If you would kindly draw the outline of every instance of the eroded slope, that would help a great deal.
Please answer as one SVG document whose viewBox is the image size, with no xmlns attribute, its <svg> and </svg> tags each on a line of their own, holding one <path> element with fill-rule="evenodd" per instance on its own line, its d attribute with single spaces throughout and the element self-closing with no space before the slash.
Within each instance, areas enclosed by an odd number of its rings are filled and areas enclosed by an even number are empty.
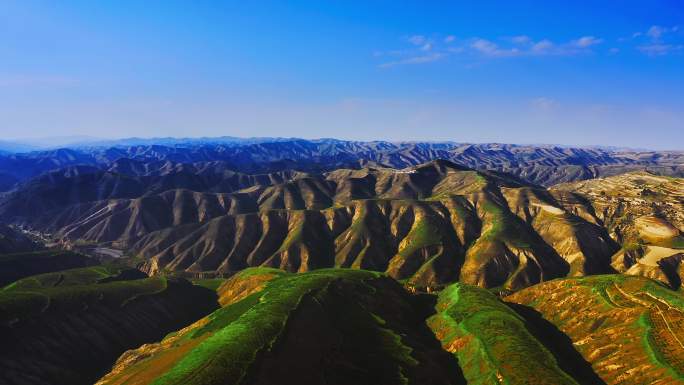
<svg viewBox="0 0 684 385">
<path fill-rule="evenodd" d="M 664 282 L 676 289 L 681 285 L 684 268 L 681 263 L 684 258 L 684 237 L 681 232 L 684 227 L 684 179 L 658 176 L 647 173 L 632 173 L 612 177 L 556 186 L 551 191 L 566 209 L 588 220 L 603 226 L 616 241 L 621 245 L 621 249 L 611 257 L 611 265 L 617 271 L 632 275 L 644 275 Z"/>
<path fill-rule="evenodd" d="M 606 275 L 583 278 L 554 280 L 527 288 L 507 297 L 506 300 L 533 309 L 572 339 L 573 344 L 586 360 L 591 363 L 596 373 L 608 384 L 671 384 L 684 382 L 684 333 L 684 299 L 680 294 L 667 289 L 647 278 L 618 275 Z"/>
</svg>

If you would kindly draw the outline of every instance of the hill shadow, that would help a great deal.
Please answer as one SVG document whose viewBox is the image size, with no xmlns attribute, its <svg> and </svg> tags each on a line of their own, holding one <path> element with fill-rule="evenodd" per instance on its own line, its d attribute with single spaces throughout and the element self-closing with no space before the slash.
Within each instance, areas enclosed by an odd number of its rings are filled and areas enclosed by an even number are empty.
<svg viewBox="0 0 684 385">
<path fill-rule="evenodd" d="M 508 306 L 525 319 L 527 328 L 530 333 L 551 352 L 557 362 L 559 367 L 579 383 L 589 385 L 604 385 L 606 384 L 594 371 L 590 363 L 586 361 L 578 351 L 574 347 L 570 338 L 549 321 L 543 318 L 541 314 L 533 308 L 527 306 L 509 302 L 505 302 Z"/>
</svg>

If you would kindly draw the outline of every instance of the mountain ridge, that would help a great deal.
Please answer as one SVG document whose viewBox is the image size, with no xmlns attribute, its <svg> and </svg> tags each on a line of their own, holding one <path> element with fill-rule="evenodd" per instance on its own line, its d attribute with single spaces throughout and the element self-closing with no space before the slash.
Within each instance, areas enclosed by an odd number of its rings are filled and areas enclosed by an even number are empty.
<svg viewBox="0 0 684 385">
<path fill-rule="evenodd" d="M 129 198 L 85 201 L 48 210 L 25 223 L 35 230 L 51 234 L 67 246 L 81 242 L 121 248 L 143 260 L 141 268 L 150 274 L 168 270 L 230 274 L 250 266 L 266 266 L 298 271 L 337 266 L 385 271 L 391 276 L 418 286 L 440 286 L 458 280 L 487 287 L 519 288 L 554 277 L 612 272 L 610 257 L 619 247 L 592 218 L 584 219 L 564 209 L 547 190 L 501 173 L 476 171 L 444 160 L 437 160 L 399 170 L 388 168 L 339 169 L 325 174 L 289 174 L 290 179 L 243 177 L 248 183 L 232 193 L 210 193 L 176 189 Z"/>
<path fill-rule="evenodd" d="M 232 142 L 182 142 L 164 145 L 156 143 L 135 144 L 86 148 L 65 148 L 17 154 L 0 154 L 0 175 L 7 181 L 5 189 L 11 188 L 12 184 L 58 168 L 81 165 L 107 169 L 116 161 L 123 158 L 146 163 L 170 162 L 179 163 L 190 163 L 224 161 L 233 169 L 251 173 L 280 171 L 297 168 L 303 171 L 321 172 L 343 167 L 362 167 L 368 164 L 402 168 L 437 159 L 446 159 L 476 169 L 508 172 L 534 183 L 548 186 L 556 183 L 579 180 L 637 170 L 647 170 L 667 175 L 684 175 L 684 151 L 626 151 L 622 149 L 516 145 L 492 143 L 484 144 L 465 144 L 454 142 L 389 142 L 383 141 L 367 142 L 326 139 L 316 140 L 255 138 Z"/>
</svg>

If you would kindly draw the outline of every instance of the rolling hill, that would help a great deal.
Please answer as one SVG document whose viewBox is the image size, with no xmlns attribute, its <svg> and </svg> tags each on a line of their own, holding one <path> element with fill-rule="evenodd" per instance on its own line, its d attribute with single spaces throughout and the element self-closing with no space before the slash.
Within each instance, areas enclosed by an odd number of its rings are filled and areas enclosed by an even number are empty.
<svg viewBox="0 0 684 385">
<path fill-rule="evenodd" d="M 323 174 L 291 172 L 249 175 L 216 168 L 169 169 L 156 176 L 133 177 L 107 172 L 46 175 L 25 185 L 26 189 L 7 195 L 0 203 L 0 216 L 14 218 L 18 223 L 50 235 L 65 246 L 86 243 L 123 249 L 144 261 L 141 268 L 151 274 L 163 271 L 212 272 L 230 274 L 250 266 L 276 267 L 292 272 L 331 267 L 352 267 L 386 272 L 393 277 L 421 287 L 440 287 L 457 280 L 486 287 L 514 289 L 557 277 L 619 272 L 654 277 L 676 288 L 681 282 L 680 272 L 684 184 L 678 179 L 641 172 L 558 185 L 548 190 L 503 173 L 478 171 L 446 161 L 439 160 L 403 169 L 368 167 L 360 169 L 338 169 Z"/>
<path fill-rule="evenodd" d="M 457 363 L 440 345 L 424 322 L 430 308 L 406 292 L 397 282 L 376 273 L 348 270 L 320 270 L 310 273 L 272 277 L 262 289 L 238 299 L 177 333 L 168 336 L 158 344 L 146 345 L 122 355 L 111 372 L 101 379 L 98 384 L 154 383 L 161 384 L 270 384 L 276 383 L 325 384 L 461 384 L 465 383 Z M 232 279 L 261 284 L 261 280 L 252 280 L 254 275 L 261 275 L 261 271 L 247 270 Z"/>
<path fill-rule="evenodd" d="M 101 378 L 96 384 L 266 384 L 277 383 L 332 384 L 365 383 L 408 384 L 672 384 L 681 382 L 679 324 L 684 304 L 682 296 L 647 278 L 612 275 L 552 280 L 517 292 L 502 299 L 485 289 L 460 283 L 450 285 L 436 295 L 413 294 L 382 274 L 365 271 L 331 269 L 295 274 L 264 268 L 250 268 L 231 277 L 219 287 L 223 307 L 157 343 L 144 345 L 121 355 L 111 371 Z"/>
<path fill-rule="evenodd" d="M 69 269 L 98 265 L 97 261 L 85 255 L 70 251 L 52 250 L 41 250 L 29 252 L 4 254 L 0 254 L 0 287 L 25 277 Z"/>
<path fill-rule="evenodd" d="M 67 270 L 24 278 L 0 289 L 0 338 L 3 342 L 0 346 L 0 383 L 21 385 L 30 384 L 89 384 L 107 370 L 118 356 L 126 350 L 148 342 L 152 342 L 208 313 L 216 307 L 216 296 L 214 292 L 191 284 L 187 281 L 162 277 L 148 278 L 138 271 L 104 266 L 95 266 L 81 269 Z"/>
<path fill-rule="evenodd" d="M 445 349 L 457 358 L 468 384 L 601 384 L 602 380 L 594 372 L 589 363 L 582 358 L 569 341 L 565 341 L 558 331 L 532 323 L 502 302 L 492 293 L 477 287 L 456 283 L 439 292 L 435 315 L 426 320 Z"/>
</svg>

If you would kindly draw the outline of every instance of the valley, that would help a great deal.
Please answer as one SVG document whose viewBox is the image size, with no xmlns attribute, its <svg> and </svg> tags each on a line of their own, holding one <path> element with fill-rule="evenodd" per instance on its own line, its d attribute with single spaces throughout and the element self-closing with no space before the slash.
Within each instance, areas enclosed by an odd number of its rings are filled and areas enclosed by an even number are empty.
<svg viewBox="0 0 684 385">
<path fill-rule="evenodd" d="M 274 165 L 261 151 L 284 158 L 281 141 L 203 147 L 201 160 L 194 148 L 121 148 L 91 151 L 96 160 L 70 154 L 71 161 L 20 181 L 0 197 L 0 334 L 5 342 L 0 350 L 0 382 L 10 384 L 273 384 L 284 378 L 300 384 L 666 384 L 683 382 L 684 302 L 680 289 L 684 273 L 684 179 L 676 177 L 676 168 L 654 170 L 640 156 L 622 154 L 631 166 L 616 163 L 599 150 L 536 149 L 492 145 L 476 159 L 467 157 L 472 147 L 454 157 L 455 145 L 432 145 L 429 152 L 391 154 L 404 145 L 303 142 L 288 150 L 295 160 Z M 570 176 L 566 157 L 572 154 L 602 163 L 602 172 Z M 550 166 L 532 178 L 525 165 L 505 166 L 494 160 L 506 153 Z M 240 154 L 252 164 L 238 167 L 226 154 Z M 325 143 L 328 156 L 315 153 Z"/>
</svg>

